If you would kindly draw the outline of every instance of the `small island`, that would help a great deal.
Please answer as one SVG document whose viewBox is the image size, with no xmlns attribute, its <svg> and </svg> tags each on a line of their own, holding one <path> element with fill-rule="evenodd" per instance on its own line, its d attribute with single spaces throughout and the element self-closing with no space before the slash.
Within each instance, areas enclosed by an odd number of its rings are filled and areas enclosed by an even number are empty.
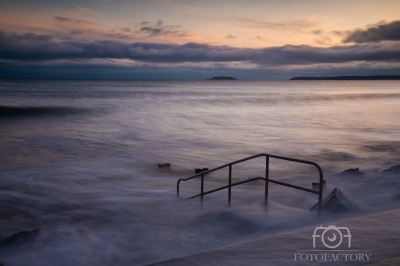
<svg viewBox="0 0 400 266">
<path fill-rule="evenodd" d="M 302 77 L 294 77 L 289 80 L 400 80 L 400 75 L 373 75 L 371 76 L 335 76 L 315 77 L 306 77 L 308 76 Z"/>
<path fill-rule="evenodd" d="M 239 80 L 235 78 L 234 77 L 226 76 L 225 76 L 218 76 L 214 77 L 206 80 Z"/>
</svg>

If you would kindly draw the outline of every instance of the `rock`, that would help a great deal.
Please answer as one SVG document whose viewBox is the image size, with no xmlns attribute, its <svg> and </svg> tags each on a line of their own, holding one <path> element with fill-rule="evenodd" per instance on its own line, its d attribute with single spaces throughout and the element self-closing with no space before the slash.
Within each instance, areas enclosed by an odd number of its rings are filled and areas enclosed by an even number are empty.
<svg viewBox="0 0 400 266">
<path fill-rule="evenodd" d="M 338 176 L 352 176 L 363 177 L 364 175 L 364 173 L 360 172 L 359 168 L 352 168 L 348 169 L 338 174 Z"/>
<path fill-rule="evenodd" d="M 6 247 L 15 244 L 17 244 L 32 240 L 33 240 L 39 235 L 40 231 L 40 229 L 34 229 L 36 230 L 28 231 L 23 231 L 16 233 L 9 237 L 7 237 L 0 242 L 0 246 L 2 247 Z"/>
<path fill-rule="evenodd" d="M 170 163 L 165 163 L 163 164 L 158 164 L 158 168 L 170 168 Z"/>
<path fill-rule="evenodd" d="M 195 170 L 195 174 L 201 173 L 202 172 L 210 170 L 207 168 L 196 168 Z"/>
<path fill-rule="evenodd" d="M 338 212 L 351 211 L 358 210 L 358 208 L 357 204 L 346 198 L 342 191 L 340 189 L 336 188 L 322 201 L 321 210 L 325 210 L 331 212 Z M 310 211 L 314 210 L 318 210 L 318 203 L 316 203 L 310 210 Z"/>
<path fill-rule="evenodd" d="M 400 194 L 398 194 L 394 199 L 398 201 L 400 201 Z"/>
<path fill-rule="evenodd" d="M 390 168 L 383 171 L 382 173 L 387 174 L 400 174 L 400 163 L 399 165 L 393 166 Z"/>
</svg>

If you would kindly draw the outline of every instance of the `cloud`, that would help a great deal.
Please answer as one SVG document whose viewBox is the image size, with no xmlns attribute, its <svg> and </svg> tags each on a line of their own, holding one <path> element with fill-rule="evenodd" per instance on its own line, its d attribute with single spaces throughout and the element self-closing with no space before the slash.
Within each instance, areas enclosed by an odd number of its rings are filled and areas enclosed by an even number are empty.
<svg viewBox="0 0 400 266">
<path fill-rule="evenodd" d="M 236 39 L 237 37 L 233 35 L 227 35 L 227 36 L 223 38 L 225 39 Z"/>
<path fill-rule="evenodd" d="M 132 36 L 120 33 L 108 33 L 110 34 L 106 34 L 106 37 L 114 38 L 119 39 L 127 39 L 131 37 Z"/>
<path fill-rule="evenodd" d="M 152 24 L 150 22 L 146 21 L 141 22 L 136 25 L 140 27 L 138 32 L 143 33 L 153 37 L 153 36 L 168 35 L 183 37 L 188 36 L 188 35 L 185 31 L 179 30 L 180 26 L 178 25 L 164 25 L 163 21 L 159 19 L 156 23 Z"/>
<path fill-rule="evenodd" d="M 385 24 L 381 22 L 372 27 L 365 30 L 357 29 L 349 33 L 347 37 L 342 41 L 345 43 L 353 42 L 354 43 L 368 43 L 372 42 L 391 41 L 400 41 L 400 21 L 393 21 L 393 22 Z"/>
<path fill-rule="evenodd" d="M 256 36 L 253 38 L 254 37 L 250 38 L 248 39 L 250 40 L 256 40 L 261 41 L 266 39 L 258 35 Z"/>
<path fill-rule="evenodd" d="M 264 80 L 269 79 L 273 80 L 286 79 L 286 80 L 295 76 L 329 76 L 352 75 L 379 75 L 398 74 L 400 70 L 400 65 L 395 66 L 375 65 L 364 66 L 363 64 L 341 65 L 319 65 L 304 67 L 291 67 L 255 68 L 248 68 L 233 64 L 213 64 L 209 63 L 177 64 L 159 64 L 143 63 L 130 61 L 131 63 L 125 65 L 125 60 L 87 60 L 59 60 L 48 62 L 39 63 L 23 62 L 8 62 L 4 60 L 0 60 L 0 77 L 61 78 L 77 78 L 142 79 L 205 79 L 215 76 L 233 76 L 242 80 Z"/>
<path fill-rule="evenodd" d="M 17 43 L 40 43 L 47 42 L 52 40 L 52 36 L 51 35 L 30 33 L 18 34 L 14 33 L 8 34 L 0 30 L 0 43 L 7 42 L 10 46 L 12 42 Z"/>
<path fill-rule="evenodd" d="M 121 31 L 124 32 L 129 32 L 132 30 L 130 28 L 126 27 L 125 28 L 121 28 Z"/>
<path fill-rule="evenodd" d="M 53 34 L 53 37 L 56 38 L 67 40 L 73 39 L 75 37 L 81 39 L 86 39 L 101 38 L 99 39 L 110 38 L 124 39 L 132 37 L 126 34 L 128 28 L 123 28 L 122 32 L 116 33 L 116 31 L 106 27 L 102 25 L 91 21 L 75 19 L 67 17 L 57 16 L 58 17 L 53 17 L 53 21 L 55 21 L 56 25 L 59 30 Z"/>
<path fill-rule="evenodd" d="M 306 28 L 314 27 L 318 24 L 316 22 L 306 19 L 294 20 L 292 21 L 280 22 L 265 20 L 260 20 L 249 18 L 245 18 L 237 17 L 233 19 L 235 19 L 240 22 L 241 25 L 246 27 L 255 28 L 261 28 L 265 29 L 265 28 L 277 30 L 291 31 L 296 30 L 302 30 Z"/>
<path fill-rule="evenodd" d="M 315 38 L 315 42 L 321 45 L 327 46 L 325 45 L 330 45 L 332 42 L 331 38 L 330 38 L 327 36 L 324 36 L 320 37 L 316 39 Z"/>
<path fill-rule="evenodd" d="M 207 62 L 220 63 L 228 62 L 232 63 L 237 62 L 262 67 L 291 66 L 304 66 L 318 64 L 343 64 L 355 62 L 375 62 L 396 63 L 400 62 L 400 47 L 399 43 L 394 42 L 363 44 L 327 47 L 316 47 L 305 45 L 288 45 L 255 49 L 251 48 L 239 48 L 227 46 L 215 46 L 207 44 L 193 43 L 188 43 L 181 45 L 176 44 L 156 43 L 125 42 L 112 40 L 82 41 L 75 40 L 71 41 L 54 41 L 51 36 L 28 33 L 24 34 L 6 33 L 0 30 L 0 59 L 6 60 L 23 61 L 73 60 L 92 59 L 120 59 L 133 60 L 139 62 L 177 64 L 186 62 L 197 63 Z"/>
<path fill-rule="evenodd" d="M 68 7 L 66 8 L 71 9 L 78 12 L 85 12 L 83 13 L 93 12 L 93 10 L 86 8 L 82 7 L 70 6 L 72 7 Z"/>
<path fill-rule="evenodd" d="M 85 33 L 82 31 L 77 30 L 73 30 L 71 31 L 70 32 L 71 37 L 72 36 L 77 35 L 81 35 Z"/>
<path fill-rule="evenodd" d="M 315 30 L 311 31 L 311 34 L 316 35 L 321 35 L 322 34 L 322 30 L 320 29 Z"/>
<path fill-rule="evenodd" d="M 57 22 L 69 24 L 74 24 L 92 25 L 96 25 L 98 24 L 90 21 L 82 20 L 77 20 L 65 17 L 57 16 L 52 18 L 57 21 Z"/>
<path fill-rule="evenodd" d="M 74 21 L 72 19 L 64 17 L 54 17 L 52 18 L 60 22 L 69 22 Z"/>
<path fill-rule="evenodd" d="M 350 34 L 350 31 L 346 31 L 334 30 L 336 31 L 332 31 L 329 33 L 340 37 L 346 36 Z"/>
</svg>

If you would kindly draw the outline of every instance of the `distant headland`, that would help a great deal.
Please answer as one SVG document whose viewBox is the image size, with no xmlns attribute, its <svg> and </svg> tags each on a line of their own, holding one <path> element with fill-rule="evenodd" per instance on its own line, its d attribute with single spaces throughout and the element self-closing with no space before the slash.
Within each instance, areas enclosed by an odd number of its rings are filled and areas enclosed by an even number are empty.
<svg viewBox="0 0 400 266">
<path fill-rule="evenodd" d="M 235 78 L 234 77 L 226 76 L 225 76 L 218 76 L 214 77 L 206 80 L 239 80 Z"/>
<path fill-rule="evenodd" d="M 335 76 L 315 77 L 294 77 L 289 80 L 400 80 L 400 75 L 373 75 L 371 76 Z"/>
</svg>

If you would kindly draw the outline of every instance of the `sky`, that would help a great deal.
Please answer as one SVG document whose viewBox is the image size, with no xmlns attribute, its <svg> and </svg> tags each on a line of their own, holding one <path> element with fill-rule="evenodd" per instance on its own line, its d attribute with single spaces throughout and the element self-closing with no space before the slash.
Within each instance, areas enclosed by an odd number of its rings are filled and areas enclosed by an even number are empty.
<svg viewBox="0 0 400 266">
<path fill-rule="evenodd" d="M 400 75 L 400 0 L 258 0 L 203 0 L 78 0 L 61 1 L 51 0 L 0 0 L 0 77 L 63 78 L 165 79 L 204 79 L 222 75 L 233 76 L 242 80 L 280 80 L 298 76 L 379 75 Z"/>
</svg>

